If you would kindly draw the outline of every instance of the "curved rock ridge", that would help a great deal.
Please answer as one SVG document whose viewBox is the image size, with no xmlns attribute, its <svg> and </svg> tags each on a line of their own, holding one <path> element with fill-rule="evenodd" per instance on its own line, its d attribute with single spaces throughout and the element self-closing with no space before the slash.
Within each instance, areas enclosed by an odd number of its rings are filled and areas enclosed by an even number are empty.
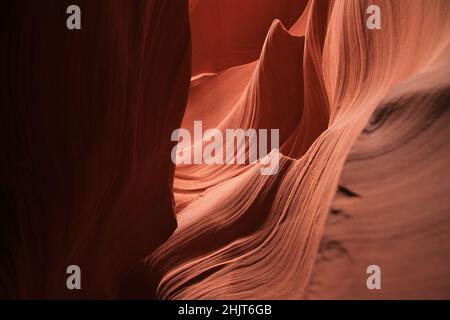
<svg viewBox="0 0 450 320">
<path fill-rule="evenodd" d="M 331 204 L 330 212 L 322 238 L 318 257 L 305 297 L 309 299 L 326 298 L 350 299 L 355 297 L 367 299 L 440 299 L 449 297 L 450 283 L 446 280 L 448 276 L 449 232 L 450 227 L 448 214 L 450 207 L 448 199 L 449 134 L 450 81 L 448 77 L 450 52 L 447 47 L 432 66 L 394 87 L 379 104 L 349 153 L 339 183 L 346 190 L 350 190 L 352 194 L 339 192 Z M 382 276 L 382 292 L 372 292 L 361 287 L 367 276 L 363 269 L 375 263 L 385 270 Z"/>
<path fill-rule="evenodd" d="M 192 34 L 192 48 L 193 52 L 192 63 L 192 75 L 195 76 L 204 74 L 220 72 L 230 67 L 249 63 L 259 57 L 265 38 L 273 20 L 280 19 L 288 28 L 294 24 L 307 5 L 307 0 L 267 0 L 263 3 L 259 0 L 229 0 L 223 1 L 191 0 L 189 9 Z"/>
<path fill-rule="evenodd" d="M 145 260 L 152 297 L 160 299 L 256 299 L 385 298 L 450 297 L 449 268 L 449 200 L 445 193 L 448 188 L 448 118 L 450 15 L 450 5 L 446 0 L 376 1 L 382 12 L 382 29 L 373 31 L 366 27 L 366 8 L 375 1 L 311 1 L 306 6 L 296 7 L 297 19 L 287 31 L 279 20 L 274 20 L 267 34 L 259 59 L 252 62 L 236 60 L 226 68 L 209 69 L 207 74 L 193 78 L 183 126 L 189 128 L 195 120 L 201 120 L 209 128 L 280 128 L 280 171 L 274 176 L 265 177 L 258 173 L 259 164 L 239 166 L 182 165 L 176 168 L 174 187 L 178 226 L 174 234 Z M 376 292 L 366 288 L 366 267 L 378 263 L 383 271 L 383 290 Z M 437 267 L 427 266 L 427 260 L 439 263 Z M 193 60 L 206 57 L 195 51 Z"/>
<path fill-rule="evenodd" d="M 216 128 L 225 133 L 225 129 L 263 129 L 284 128 L 280 133 L 280 145 L 282 146 L 296 128 L 302 117 L 303 92 L 302 87 L 303 79 L 300 71 L 302 67 L 302 55 L 304 38 L 290 35 L 279 20 L 275 20 L 270 28 L 262 51 L 261 58 L 258 62 L 236 67 L 221 74 L 192 80 L 191 93 L 182 126 L 194 133 L 194 121 L 202 121 L 204 131 L 211 128 Z M 245 171 L 247 168 L 241 165 L 228 165 L 193 164 L 177 166 L 174 185 L 176 203 L 180 209 L 206 189 Z M 195 141 L 188 152 L 194 153 L 195 143 L 201 143 L 206 146 L 210 141 Z M 227 141 L 224 149 L 235 141 Z M 246 159 L 250 150 L 246 149 Z M 291 117 L 284 117 L 289 113 Z M 250 77 L 244 74 L 251 73 Z"/>
</svg>

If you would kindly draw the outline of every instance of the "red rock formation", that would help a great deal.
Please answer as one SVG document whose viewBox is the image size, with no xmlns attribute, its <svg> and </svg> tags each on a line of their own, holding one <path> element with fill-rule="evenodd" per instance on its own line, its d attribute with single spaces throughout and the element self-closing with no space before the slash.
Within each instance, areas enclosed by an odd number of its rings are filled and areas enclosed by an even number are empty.
<svg viewBox="0 0 450 320">
<path fill-rule="evenodd" d="M 248 63 L 258 58 L 262 46 L 268 30 L 275 18 L 281 20 L 288 28 L 295 22 L 308 2 L 304 0 L 265 0 L 263 4 L 260 0 L 230 0 L 224 1 L 190 0 L 190 17 L 192 33 L 192 72 L 193 76 L 205 73 L 214 73 L 222 71 L 227 68 Z"/>
<path fill-rule="evenodd" d="M 79 1 L 83 11 L 83 30 L 71 33 L 60 26 L 65 4 L 55 0 L 44 4 L 23 0 L 6 5 L 0 39 L 7 49 L 2 51 L 0 138 L 3 153 L 0 159 L 0 240 L 0 296 L 12 298 L 93 298 L 142 297 L 162 299 L 307 299 L 450 298 L 450 256 L 449 181 L 450 3 L 446 0 L 309 0 L 145 1 Z M 180 126 L 191 131 L 195 120 L 202 120 L 204 129 L 280 129 L 280 171 L 271 176 L 260 175 L 261 163 L 241 165 L 171 164 L 171 132 Z M 83 291 L 74 293 L 65 289 L 65 267 L 77 263 L 83 270 Z M 368 290 L 366 284 L 368 265 L 380 265 L 382 272 L 382 290 Z M 368 30 L 366 8 L 373 3 L 381 7 L 382 29 Z"/>
<path fill-rule="evenodd" d="M 11 1 L 2 6 L 1 95 L 0 135 L 2 150 L 1 163 L 1 240 L 0 296 L 12 298 L 115 298 L 123 281 L 130 269 L 168 237 L 176 226 L 171 192 L 174 167 L 170 159 L 170 151 L 173 144 L 168 137 L 180 124 L 185 108 L 190 76 L 190 40 L 187 1 L 76 1 L 82 9 L 82 28 L 79 32 L 66 30 L 66 1 L 24 1 Z M 72 264 L 80 265 L 82 272 L 82 291 L 69 291 L 66 287 L 66 267 Z M 137 290 L 126 283 L 124 291 Z"/>
<path fill-rule="evenodd" d="M 448 169 L 447 143 L 448 99 L 449 37 L 450 5 L 444 1 L 375 1 L 382 9 L 382 30 L 366 29 L 366 9 L 374 1 L 311 1 L 289 32 L 276 20 L 269 29 L 259 60 L 248 64 L 239 64 L 215 74 L 193 78 L 189 101 L 183 125 L 188 128 L 194 120 L 202 120 L 208 127 L 229 128 L 281 128 L 281 170 L 273 177 L 261 177 L 256 166 L 235 167 L 198 165 L 177 166 L 174 186 L 179 226 L 173 235 L 146 260 L 157 298 L 176 299 L 418 298 L 422 297 L 449 298 L 449 203 L 446 196 Z M 378 263 L 383 271 L 383 291 L 371 291 L 366 288 L 366 267 Z M 206 57 L 194 50 L 193 62 Z"/>
</svg>

